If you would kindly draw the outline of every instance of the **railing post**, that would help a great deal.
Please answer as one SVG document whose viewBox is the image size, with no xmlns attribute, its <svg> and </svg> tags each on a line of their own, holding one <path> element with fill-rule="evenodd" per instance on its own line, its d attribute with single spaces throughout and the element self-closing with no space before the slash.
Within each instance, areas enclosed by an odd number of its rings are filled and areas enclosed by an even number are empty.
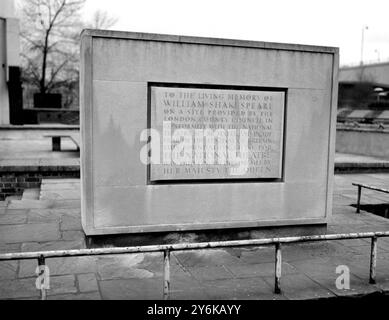
<svg viewBox="0 0 389 320">
<path fill-rule="evenodd" d="M 370 270 L 369 283 L 372 284 L 376 284 L 376 273 L 377 255 L 377 243 L 378 239 L 377 237 L 373 237 L 372 239 L 371 246 L 371 251 L 370 266 Z"/>
<path fill-rule="evenodd" d="M 46 271 L 45 264 L 45 258 L 44 256 L 40 256 L 38 259 L 39 276 L 39 280 L 43 278 L 43 283 L 41 282 L 40 284 L 41 300 L 46 300 L 47 298 L 46 288 L 45 271 Z"/>
<path fill-rule="evenodd" d="M 355 212 L 359 214 L 360 213 L 360 209 L 361 197 L 362 187 L 360 186 L 358 186 L 358 192 L 357 207 L 357 212 Z"/>
<path fill-rule="evenodd" d="M 164 300 L 169 300 L 170 298 L 170 252 L 169 250 L 165 250 L 164 253 L 164 283 L 163 296 Z"/>
<path fill-rule="evenodd" d="M 281 243 L 276 243 L 275 264 L 275 294 L 281 294 L 281 283 L 282 265 L 282 260 Z"/>
</svg>

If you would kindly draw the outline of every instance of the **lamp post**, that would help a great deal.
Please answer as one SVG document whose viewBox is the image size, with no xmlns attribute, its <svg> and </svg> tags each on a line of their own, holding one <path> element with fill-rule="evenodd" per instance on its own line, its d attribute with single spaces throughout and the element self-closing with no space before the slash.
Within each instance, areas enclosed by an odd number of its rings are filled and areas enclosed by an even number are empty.
<svg viewBox="0 0 389 320">
<path fill-rule="evenodd" d="M 364 49 L 364 42 L 365 30 L 368 30 L 368 26 L 366 25 L 364 25 L 362 29 L 362 34 L 361 49 L 361 65 L 363 65 L 363 61 Z"/>
</svg>

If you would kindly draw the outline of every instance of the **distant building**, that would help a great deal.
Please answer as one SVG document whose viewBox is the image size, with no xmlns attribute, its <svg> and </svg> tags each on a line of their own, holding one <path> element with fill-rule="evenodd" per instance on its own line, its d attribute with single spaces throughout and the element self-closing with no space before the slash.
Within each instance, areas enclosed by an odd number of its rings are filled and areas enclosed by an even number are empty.
<svg viewBox="0 0 389 320">
<path fill-rule="evenodd" d="M 15 14 L 14 0 L 1 0 L 0 3 L 0 125 L 6 125 L 10 124 L 10 98 L 9 91 L 10 71 L 12 67 L 19 67 L 19 55 L 20 51 L 19 30 L 19 22 Z"/>
</svg>

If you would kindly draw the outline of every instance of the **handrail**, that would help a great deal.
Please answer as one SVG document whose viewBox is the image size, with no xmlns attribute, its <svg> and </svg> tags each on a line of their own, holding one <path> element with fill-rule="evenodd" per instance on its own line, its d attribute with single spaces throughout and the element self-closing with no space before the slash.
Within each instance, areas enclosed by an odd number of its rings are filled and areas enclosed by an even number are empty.
<svg viewBox="0 0 389 320">
<path fill-rule="evenodd" d="M 335 240 L 346 240 L 379 237 L 389 237 L 389 231 L 384 231 L 380 232 L 357 233 L 339 234 L 332 234 L 309 236 L 302 236 L 278 238 L 258 239 L 213 242 L 195 243 L 173 244 L 145 246 L 124 247 L 93 249 L 62 250 L 35 252 L 0 254 L 0 261 L 25 260 L 37 259 L 42 256 L 46 258 L 75 257 L 94 255 L 92 256 L 101 255 L 128 254 L 139 253 L 151 253 L 169 251 L 181 251 L 205 249 L 214 249 L 232 247 L 255 246 L 277 244 L 308 242 Z"/>
<path fill-rule="evenodd" d="M 281 244 L 287 244 L 307 242 L 328 241 L 334 240 L 371 239 L 371 249 L 370 272 L 369 283 L 376 284 L 377 241 L 381 237 L 389 237 L 389 231 L 381 231 L 379 232 L 353 233 L 341 234 L 332 234 L 308 236 L 285 237 L 281 238 L 256 239 L 229 241 L 195 243 L 173 244 L 145 246 L 90 249 L 64 250 L 35 252 L 0 254 L 0 261 L 27 260 L 37 259 L 39 266 L 45 266 L 45 259 L 52 258 L 69 257 L 92 256 L 109 255 L 164 252 L 164 283 L 163 296 L 165 300 L 170 299 L 170 252 L 206 249 L 217 249 L 231 247 L 243 247 L 267 245 L 275 245 L 275 294 L 281 294 L 281 288 L 282 253 L 281 248 Z M 46 300 L 46 289 L 41 288 L 41 299 Z"/>
<path fill-rule="evenodd" d="M 358 187 L 357 207 L 357 209 L 356 213 L 360 214 L 360 208 L 362 192 L 362 188 L 369 189 L 375 191 L 386 193 L 389 193 L 389 190 L 387 189 L 381 188 L 360 183 L 354 183 L 351 185 Z"/>
</svg>

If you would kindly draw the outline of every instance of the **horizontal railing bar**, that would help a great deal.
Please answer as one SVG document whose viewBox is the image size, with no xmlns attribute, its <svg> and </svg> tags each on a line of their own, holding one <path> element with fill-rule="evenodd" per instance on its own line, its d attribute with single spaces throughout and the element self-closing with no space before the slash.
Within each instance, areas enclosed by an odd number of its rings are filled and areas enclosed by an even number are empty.
<svg viewBox="0 0 389 320">
<path fill-rule="evenodd" d="M 389 237 L 389 231 L 383 231 L 381 232 L 355 233 L 343 234 L 316 235 L 314 236 L 302 236 L 278 238 L 240 240 L 216 242 L 198 243 L 188 243 L 182 244 L 142 246 L 135 247 L 87 249 L 66 250 L 37 252 L 17 253 L 0 254 L 0 261 L 25 260 L 37 259 L 41 257 L 48 258 L 73 257 L 88 256 L 109 255 L 158 252 L 171 251 L 182 251 L 204 249 L 214 249 L 230 247 L 242 247 L 277 244 L 282 243 L 280 244 L 322 241 L 337 240 L 350 240 L 355 239 Z"/>
<path fill-rule="evenodd" d="M 372 191 L 377 191 L 385 193 L 389 193 L 389 190 L 387 189 L 377 187 L 373 186 L 365 185 L 366 184 L 353 183 L 353 186 L 355 186 L 367 189 L 374 190 Z"/>
</svg>

